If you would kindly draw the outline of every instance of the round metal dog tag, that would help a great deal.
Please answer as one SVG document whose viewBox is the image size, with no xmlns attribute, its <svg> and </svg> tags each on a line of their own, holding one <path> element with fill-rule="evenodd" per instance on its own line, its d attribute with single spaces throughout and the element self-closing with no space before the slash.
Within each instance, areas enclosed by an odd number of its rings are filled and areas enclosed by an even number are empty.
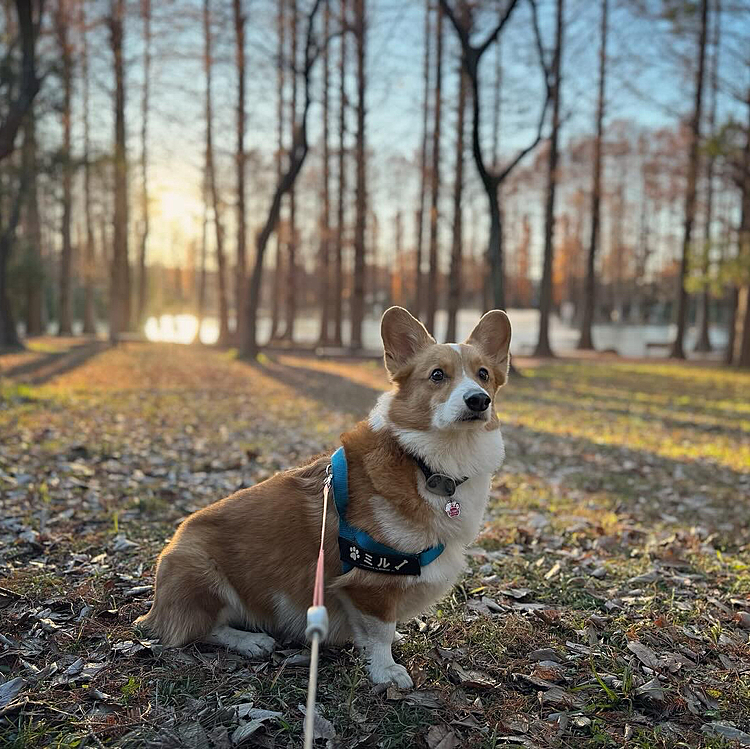
<svg viewBox="0 0 750 749">
<path fill-rule="evenodd" d="M 460 515 L 461 511 L 460 503 L 456 501 L 448 501 L 445 506 L 445 511 L 447 515 L 451 518 L 455 518 Z"/>
</svg>

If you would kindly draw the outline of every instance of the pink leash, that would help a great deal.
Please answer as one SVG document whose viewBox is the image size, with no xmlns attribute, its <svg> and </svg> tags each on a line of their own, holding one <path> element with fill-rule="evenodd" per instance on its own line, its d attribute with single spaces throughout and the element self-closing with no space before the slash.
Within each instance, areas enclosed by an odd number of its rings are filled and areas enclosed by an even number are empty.
<svg viewBox="0 0 750 749">
<path fill-rule="evenodd" d="M 326 637 L 328 630 L 328 617 L 324 602 L 324 570 L 325 554 L 324 550 L 325 530 L 329 494 L 332 483 L 332 470 L 329 464 L 323 490 L 323 508 L 320 545 L 315 575 L 313 598 L 313 605 L 307 610 L 307 620 L 306 637 L 311 643 L 311 655 L 307 702 L 305 714 L 304 743 L 304 749 L 312 749 L 314 737 L 314 724 L 319 652 L 320 641 Z"/>
</svg>

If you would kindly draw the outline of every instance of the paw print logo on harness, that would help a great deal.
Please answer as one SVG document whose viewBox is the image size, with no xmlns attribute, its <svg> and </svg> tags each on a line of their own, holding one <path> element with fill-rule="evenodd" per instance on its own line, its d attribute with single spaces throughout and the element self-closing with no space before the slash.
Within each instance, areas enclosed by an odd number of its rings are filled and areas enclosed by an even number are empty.
<svg viewBox="0 0 750 749">
<path fill-rule="evenodd" d="M 355 546 L 350 546 L 350 558 L 354 560 L 358 560 L 360 556 L 360 554 L 359 549 Z"/>
</svg>

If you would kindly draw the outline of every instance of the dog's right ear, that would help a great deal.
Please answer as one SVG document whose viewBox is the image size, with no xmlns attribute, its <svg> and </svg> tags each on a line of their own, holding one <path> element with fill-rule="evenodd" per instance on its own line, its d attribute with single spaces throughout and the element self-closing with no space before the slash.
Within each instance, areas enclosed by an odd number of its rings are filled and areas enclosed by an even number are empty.
<svg viewBox="0 0 750 749">
<path fill-rule="evenodd" d="M 381 336 L 383 341 L 385 366 L 390 375 L 394 376 L 418 351 L 435 342 L 422 323 L 412 316 L 405 308 L 394 306 L 384 312 L 381 322 Z"/>
</svg>

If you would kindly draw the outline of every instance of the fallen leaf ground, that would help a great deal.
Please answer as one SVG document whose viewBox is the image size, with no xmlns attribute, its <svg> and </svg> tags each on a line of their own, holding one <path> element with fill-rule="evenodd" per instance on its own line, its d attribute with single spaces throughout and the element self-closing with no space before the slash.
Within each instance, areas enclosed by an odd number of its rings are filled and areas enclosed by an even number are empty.
<svg viewBox="0 0 750 749">
<path fill-rule="evenodd" d="M 373 690 L 352 650 L 324 650 L 320 680 L 321 733 L 336 736 L 318 742 L 339 747 L 725 747 L 750 745 L 750 375 L 717 369 L 612 360 L 526 364 L 502 393 L 499 406 L 509 457 L 493 486 L 486 526 L 469 556 L 466 575 L 435 611 L 403 626 L 405 638 L 395 649 L 415 680 L 415 691 Z M 149 606 L 154 558 L 181 518 L 201 506 L 337 444 L 338 434 L 365 414 L 386 382 L 380 363 L 329 362 L 290 357 L 266 358 L 252 366 L 234 360 L 231 353 L 169 345 L 127 344 L 115 350 L 76 341 L 39 341 L 30 352 L 0 357 L 0 644 L 0 747 L 165 747 L 300 747 L 307 654 L 297 643 L 283 644 L 270 660 L 255 663 L 203 644 L 170 651 L 137 636 L 130 624 Z"/>
</svg>

